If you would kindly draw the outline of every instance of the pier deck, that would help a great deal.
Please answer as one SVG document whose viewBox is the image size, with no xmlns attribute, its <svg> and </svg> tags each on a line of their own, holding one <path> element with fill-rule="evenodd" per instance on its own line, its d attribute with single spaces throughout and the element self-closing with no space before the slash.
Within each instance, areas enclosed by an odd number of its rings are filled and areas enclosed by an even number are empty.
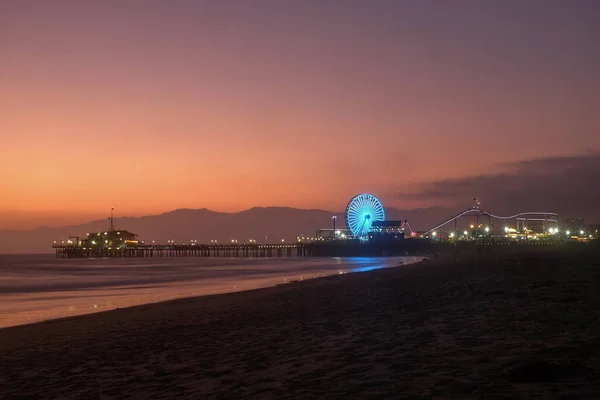
<svg viewBox="0 0 600 400">
<path fill-rule="evenodd" d="M 245 244 L 239 245 L 199 245 L 142 245 L 120 248 L 96 247 L 85 248 L 72 245 L 53 245 L 57 258 L 118 258 L 181 257 L 224 257 L 228 258 L 235 257 L 243 258 L 262 257 L 298 257 L 307 256 L 306 247 L 300 244 L 274 245 Z"/>
<path fill-rule="evenodd" d="M 99 247 L 86 248 L 74 245 L 53 244 L 57 258 L 153 258 L 196 257 L 253 258 L 280 257 L 360 257 L 415 256 L 461 251 L 476 251 L 513 252 L 542 247 L 575 249 L 587 247 L 580 243 L 561 244 L 549 241 L 537 241 L 529 243 L 500 241 L 480 241 L 452 243 L 436 243 L 429 240 L 412 239 L 391 243 L 360 243 L 348 241 L 341 241 L 283 244 L 218 244 L 206 245 L 202 244 L 182 245 L 139 245 L 119 248 Z"/>
</svg>

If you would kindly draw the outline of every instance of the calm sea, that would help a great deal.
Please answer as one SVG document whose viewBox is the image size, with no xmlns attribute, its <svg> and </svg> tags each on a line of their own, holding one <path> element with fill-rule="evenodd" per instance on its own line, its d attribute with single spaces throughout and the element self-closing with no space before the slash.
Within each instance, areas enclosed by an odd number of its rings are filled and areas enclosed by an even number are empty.
<svg viewBox="0 0 600 400">
<path fill-rule="evenodd" d="M 157 259 L 57 259 L 52 255 L 0 255 L 0 328 L 62 317 L 84 314 L 179 298 L 252 289 L 276 285 L 294 280 L 301 280 L 343 273 L 358 272 L 407 264 L 422 259 L 413 257 L 383 258 L 335 258 L 301 259 L 290 258 L 256 259 L 179 258 Z"/>
</svg>

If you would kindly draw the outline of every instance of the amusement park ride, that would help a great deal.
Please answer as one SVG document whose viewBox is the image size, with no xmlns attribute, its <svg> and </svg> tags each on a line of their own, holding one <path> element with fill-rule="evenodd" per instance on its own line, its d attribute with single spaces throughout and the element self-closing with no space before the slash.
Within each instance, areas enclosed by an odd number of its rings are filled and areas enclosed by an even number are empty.
<svg viewBox="0 0 600 400">
<path fill-rule="evenodd" d="M 508 216 L 499 216 L 481 209 L 479 201 L 475 197 L 472 207 L 462 212 L 434 227 L 422 233 L 421 237 L 442 240 L 465 240 L 497 238 L 506 238 L 516 240 L 540 239 L 559 234 L 558 221 L 558 214 L 551 212 L 523 212 Z M 461 217 L 476 217 L 475 223 L 469 225 L 468 229 L 461 232 L 457 224 Z M 513 220 L 516 226 L 508 226 Z M 448 225 L 452 229 L 443 231 Z"/>
<path fill-rule="evenodd" d="M 417 233 L 412 228 L 407 220 L 401 221 L 393 221 L 385 219 L 385 211 L 379 199 L 371 194 L 364 193 L 354 196 L 348 203 L 345 212 L 346 229 L 336 229 L 335 224 L 337 217 L 333 216 L 333 229 L 321 229 L 317 231 L 317 240 L 347 240 L 356 239 L 364 241 L 385 241 L 403 239 L 406 237 L 416 237 Z M 326 239 L 323 234 L 326 232 L 330 233 Z"/>
<path fill-rule="evenodd" d="M 558 237 L 575 238 L 567 231 L 561 233 L 558 227 L 558 214 L 550 212 L 523 212 L 508 216 L 498 216 L 481 208 L 481 203 L 474 198 L 472 207 L 462 212 L 426 231 L 419 233 L 415 232 L 407 220 L 401 221 L 390 221 L 385 219 L 385 211 L 380 201 L 373 194 L 363 193 L 353 197 L 349 202 L 345 210 L 346 229 L 335 230 L 335 216 L 333 229 L 322 229 L 317 232 L 317 240 L 333 240 L 356 239 L 363 241 L 386 241 L 413 238 L 448 241 L 487 239 L 496 238 L 506 240 L 531 240 L 546 239 L 552 236 Z M 476 220 L 467 225 L 467 229 L 463 231 L 464 226 L 459 226 L 460 219 L 472 217 Z M 326 231 L 330 233 L 327 237 L 323 235 Z"/>
</svg>

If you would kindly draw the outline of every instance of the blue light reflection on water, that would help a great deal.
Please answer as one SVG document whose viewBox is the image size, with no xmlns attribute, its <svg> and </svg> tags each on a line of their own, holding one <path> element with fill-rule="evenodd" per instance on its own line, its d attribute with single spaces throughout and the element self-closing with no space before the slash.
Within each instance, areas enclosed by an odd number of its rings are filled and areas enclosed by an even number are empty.
<svg viewBox="0 0 600 400">
<path fill-rule="evenodd" d="M 351 272 L 365 272 L 383 268 L 385 268 L 388 266 L 380 264 L 378 265 L 374 265 L 359 267 L 351 269 Z"/>
<path fill-rule="evenodd" d="M 350 257 L 345 259 L 345 261 L 350 267 L 348 272 L 366 272 L 374 270 L 399 266 L 404 264 L 404 261 L 396 259 L 385 259 L 374 257 Z"/>
</svg>

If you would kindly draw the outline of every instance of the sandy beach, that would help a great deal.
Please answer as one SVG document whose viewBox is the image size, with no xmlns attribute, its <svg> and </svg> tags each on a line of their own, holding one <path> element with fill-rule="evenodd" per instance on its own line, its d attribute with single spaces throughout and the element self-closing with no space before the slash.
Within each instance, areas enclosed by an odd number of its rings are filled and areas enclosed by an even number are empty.
<svg viewBox="0 0 600 400">
<path fill-rule="evenodd" d="M 258 290 L 185 299 L 51 321 L 0 330 L 0 398 L 167 398 L 238 398 L 279 399 L 318 398 L 503 399 L 526 398 L 561 399 L 595 399 L 600 392 L 600 256 L 591 252 L 571 254 L 558 252 L 459 256 L 395 268 L 328 277 Z"/>
</svg>

